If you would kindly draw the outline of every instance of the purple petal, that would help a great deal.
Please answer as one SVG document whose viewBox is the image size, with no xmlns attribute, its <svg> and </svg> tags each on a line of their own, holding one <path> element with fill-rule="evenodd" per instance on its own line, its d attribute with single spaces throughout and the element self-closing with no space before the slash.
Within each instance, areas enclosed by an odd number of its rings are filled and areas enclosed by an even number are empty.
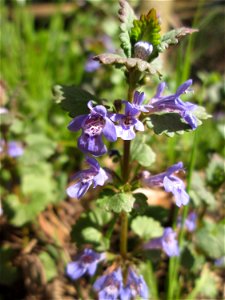
<svg viewBox="0 0 225 300">
<path fill-rule="evenodd" d="M 95 282 L 93 286 L 93 288 L 97 291 L 101 290 L 103 286 L 106 279 L 107 275 L 102 275 L 104 276 L 99 277 Z"/>
<path fill-rule="evenodd" d="M 88 115 L 83 115 L 75 117 L 69 124 L 68 127 L 69 130 L 73 131 L 77 131 L 81 129 L 83 124 L 86 120 L 88 117 Z"/>
<path fill-rule="evenodd" d="M 127 300 L 133 299 L 132 298 L 132 296 L 130 287 L 128 286 L 129 287 L 122 288 L 120 292 L 120 299 Z"/>
<path fill-rule="evenodd" d="M 143 92 L 139 93 L 141 92 L 135 91 L 134 95 L 134 99 L 133 104 L 138 105 L 138 106 L 142 104 L 144 100 L 145 96 L 145 93 Z"/>
<path fill-rule="evenodd" d="M 117 136 L 123 139 L 124 140 L 131 140 L 135 138 L 135 133 L 133 129 L 133 126 L 128 128 L 129 129 L 124 129 L 123 127 L 118 125 L 117 127 L 116 125 L 116 128 Z"/>
<path fill-rule="evenodd" d="M 100 170 L 100 166 L 97 160 L 92 157 L 86 156 L 86 162 L 98 172 Z"/>
<path fill-rule="evenodd" d="M 93 112 L 100 115 L 105 118 L 107 114 L 107 112 L 106 108 L 102 105 L 99 105 L 95 106 L 92 110 L 92 114 Z"/>
<path fill-rule="evenodd" d="M 17 157 L 23 155 L 24 151 L 24 150 L 21 144 L 17 142 L 12 141 L 8 143 L 8 155 L 12 157 Z"/>
<path fill-rule="evenodd" d="M 94 155 L 95 156 L 100 156 L 106 153 L 107 151 L 107 149 L 102 140 L 101 134 L 100 136 L 96 136 L 90 137 L 84 134 L 82 134 L 78 140 L 78 145 L 79 149 L 86 153 L 90 153 Z"/>
<path fill-rule="evenodd" d="M 92 181 L 90 181 L 85 183 L 79 182 L 78 182 L 75 184 L 68 187 L 66 191 L 67 191 L 67 195 L 72 198 L 75 198 L 80 199 L 87 191 L 91 185 L 92 183 Z"/>
<path fill-rule="evenodd" d="M 97 267 L 98 261 L 96 261 L 92 263 L 87 267 L 87 271 L 90 276 L 93 276 L 95 274 Z"/>
<path fill-rule="evenodd" d="M 93 178 L 94 186 L 93 184 L 94 189 L 97 185 L 103 186 L 105 182 L 109 179 L 109 175 L 107 175 L 106 171 L 102 168 L 100 168 L 98 174 Z"/>
<path fill-rule="evenodd" d="M 183 170 L 183 162 L 179 162 L 175 164 L 168 168 L 166 172 L 167 176 L 169 176 L 169 175 L 181 170 Z"/>
<path fill-rule="evenodd" d="M 162 247 L 162 238 L 153 238 L 155 239 L 151 239 L 148 243 L 145 243 L 143 248 L 146 249 L 161 249 Z"/>
<path fill-rule="evenodd" d="M 134 126 L 136 130 L 140 131 L 144 131 L 144 125 L 141 121 L 137 120 L 135 121 L 137 121 Z"/>
<path fill-rule="evenodd" d="M 81 264 L 78 262 L 71 262 L 70 264 L 69 262 L 66 268 L 66 272 L 69 277 L 74 280 L 78 279 L 79 278 L 86 272 L 86 268 L 83 268 Z"/>
<path fill-rule="evenodd" d="M 185 93 L 187 90 L 192 84 L 192 79 L 190 79 L 188 80 L 181 85 L 177 90 L 176 92 L 176 96 L 180 96 L 180 95 Z"/>
<path fill-rule="evenodd" d="M 161 98 L 161 96 L 165 89 L 166 85 L 166 83 L 164 82 L 162 82 L 158 85 L 156 93 L 153 98 L 154 99 L 158 99 L 160 96 Z"/>
<path fill-rule="evenodd" d="M 110 119 L 106 117 L 105 119 L 105 123 L 106 122 L 102 132 L 107 139 L 108 140 L 112 142 L 116 141 L 117 139 L 116 129 L 114 124 L 113 123 Z"/>
<path fill-rule="evenodd" d="M 127 101 L 123 101 L 124 104 L 125 102 L 125 115 L 128 116 L 134 116 L 138 114 L 139 112 L 139 110 L 132 105 L 132 104 Z"/>
</svg>

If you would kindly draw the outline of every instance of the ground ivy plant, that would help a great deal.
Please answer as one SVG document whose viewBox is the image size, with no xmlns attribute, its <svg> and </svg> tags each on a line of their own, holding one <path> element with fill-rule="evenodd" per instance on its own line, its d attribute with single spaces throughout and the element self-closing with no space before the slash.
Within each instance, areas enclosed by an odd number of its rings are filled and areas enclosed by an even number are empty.
<svg viewBox="0 0 225 300">
<path fill-rule="evenodd" d="M 125 74 L 124 91 L 127 85 L 127 90 L 123 100 L 114 99 L 104 100 L 76 86 L 55 86 L 53 91 L 56 100 L 64 110 L 68 111 L 72 119 L 68 126 L 69 131 L 78 133 L 77 148 L 84 153 L 87 167 L 77 172 L 71 179 L 71 183 L 67 189 L 68 196 L 79 200 L 83 198 L 85 194 L 98 186 L 102 187 L 101 192 L 94 193 L 95 197 L 93 210 L 83 213 L 73 228 L 72 236 L 80 248 L 77 257 L 66 266 L 66 274 L 73 280 L 79 280 L 82 276 L 87 275 L 94 278 L 92 287 L 99 299 L 136 299 L 136 297 L 149 298 L 151 293 L 157 294 L 149 288 L 153 285 L 140 274 L 140 265 L 144 259 L 146 251 L 150 249 L 156 249 L 168 256 L 179 256 L 180 252 L 175 228 L 168 226 L 163 227 L 153 214 L 144 214 L 148 210 L 147 197 L 142 193 L 135 191 L 140 187 L 154 188 L 159 187 L 172 194 L 177 207 L 188 205 L 189 201 L 189 196 L 185 189 L 185 185 L 179 175 L 184 172 L 185 167 L 182 162 L 176 162 L 159 174 L 153 174 L 147 169 L 155 159 L 155 155 L 148 144 L 147 137 L 154 134 L 166 134 L 171 136 L 175 133 L 181 133 L 195 130 L 208 116 L 204 108 L 190 102 L 183 102 L 182 95 L 191 92 L 192 79 L 188 80 L 179 86 L 176 91 L 170 94 L 164 92 L 166 88 L 166 83 L 161 81 L 153 97 L 149 100 L 141 89 L 145 76 L 159 76 L 160 81 L 163 73 L 158 67 L 159 55 L 172 45 L 176 44 L 186 35 L 191 34 L 197 30 L 183 27 L 161 34 L 160 21 L 154 8 L 137 18 L 132 8 L 126 0 L 119 0 L 119 10 L 121 51 L 116 53 L 104 53 L 93 58 L 98 64 L 116 66 Z M 192 231 L 196 217 L 192 214 L 184 221 L 178 221 L 178 227 L 184 225 Z M 116 167 L 101 165 L 103 161 L 102 156 L 111 157 Z M 119 148 L 123 143 L 123 151 Z"/>
</svg>

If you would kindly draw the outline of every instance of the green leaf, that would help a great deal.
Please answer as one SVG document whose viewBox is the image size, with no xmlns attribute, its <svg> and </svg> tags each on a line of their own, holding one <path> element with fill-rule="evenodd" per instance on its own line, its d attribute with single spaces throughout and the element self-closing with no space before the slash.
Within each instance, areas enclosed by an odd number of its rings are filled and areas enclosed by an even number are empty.
<svg viewBox="0 0 225 300">
<path fill-rule="evenodd" d="M 87 227 L 82 230 L 82 235 L 85 241 L 88 242 L 96 243 L 100 243 L 102 238 L 102 233 L 98 230 L 95 228 L 91 227 Z"/>
<path fill-rule="evenodd" d="M 189 193 L 190 196 L 192 200 L 196 206 L 200 206 L 202 203 L 202 202 L 212 207 L 215 207 L 216 204 L 214 196 L 210 191 L 208 191 L 205 185 L 204 181 L 198 172 L 193 172 L 192 179 L 191 189 Z"/>
<path fill-rule="evenodd" d="M 144 216 L 139 216 L 133 220 L 131 224 L 131 227 L 132 229 L 137 235 L 145 240 L 148 240 L 153 238 L 162 236 L 163 232 L 163 229 L 159 222 L 154 220 L 155 219 Z"/>
<path fill-rule="evenodd" d="M 39 254 L 39 258 L 41 261 L 44 268 L 45 277 L 47 282 L 51 281 L 54 277 L 55 278 L 58 274 L 56 266 L 56 263 L 54 259 L 46 252 L 45 253 L 44 251 Z"/>
<path fill-rule="evenodd" d="M 188 246 L 186 247 L 185 247 L 181 254 L 181 263 L 182 267 L 183 267 L 189 270 L 192 268 L 195 262 L 195 260 L 194 256 Z"/>
<path fill-rule="evenodd" d="M 100 208 L 96 207 L 89 213 L 90 220 L 95 224 L 96 224 L 101 227 L 109 223 L 112 219 L 112 213 L 106 211 Z"/>
<path fill-rule="evenodd" d="M 41 159 L 46 159 L 50 157 L 50 156 L 54 154 L 56 148 L 56 144 L 53 140 L 42 134 L 28 134 L 26 137 L 25 142 L 27 146 L 25 150 L 24 154 L 22 158 L 24 164 L 32 163 L 40 160 Z"/>
<path fill-rule="evenodd" d="M 216 259 L 220 258 L 225 255 L 224 243 L 224 239 L 225 225 L 223 224 L 215 224 L 207 222 L 204 227 L 197 231 L 196 236 L 196 243 L 199 248 L 208 256 L 214 259 Z"/>
<path fill-rule="evenodd" d="M 186 123 L 186 122 L 178 113 L 174 113 L 160 112 L 161 113 L 156 113 L 149 116 L 149 120 L 146 123 L 148 127 L 153 129 L 155 133 L 160 135 L 162 134 L 166 134 L 173 137 L 174 133 L 181 134 L 185 132 L 183 131 L 190 131 L 192 130 L 190 125 Z M 210 115 L 206 113 L 206 111 L 204 107 L 198 106 L 193 113 L 197 120 L 197 124 L 199 127 L 202 123 L 202 121 L 211 117 Z"/>
<path fill-rule="evenodd" d="M 148 63 L 148 62 L 138 58 L 127 58 L 120 56 L 116 54 L 112 54 L 104 53 L 106 54 L 101 54 L 95 57 L 94 59 L 105 65 L 113 65 L 116 67 L 126 67 L 129 72 L 130 69 L 137 68 L 135 69 L 141 72 L 145 72 L 153 75 L 158 74 L 161 78 L 161 74 L 159 70 L 160 67 L 159 62 L 156 58 L 152 63 Z"/>
<path fill-rule="evenodd" d="M 6 247 L 2 247 L 0 250 L 0 284 L 5 285 L 12 285 L 17 279 L 19 275 L 19 273 L 17 268 L 13 266 L 12 261 L 13 257 L 15 253 L 15 250 Z"/>
<path fill-rule="evenodd" d="M 218 292 L 217 289 L 217 284 L 215 276 L 215 274 L 213 273 L 205 267 L 204 267 L 199 277 L 196 281 L 195 287 L 193 289 L 191 293 L 187 296 L 186 300 L 191 299 L 197 299 L 198 297 L 198 295 L 204 296 L 211 299 L 215 299 L 218 297 L 216 297 Z"/>
<path fill-rule="evenodd" d="M 4 206 L 5 212 L 9 218 L 11 224 L 17 226 L 21 226 L 33 220 L 40 212 L 44 210 L 49 203 L 53 203 L 57 199 L 56 194 L 56 185 L 53 179 L 52 169 L 50 164 L 44 163 L 39 163 L 38 165 L 26 166 L 21 167 L 21 171 L 22 181 L 21 188 L 22 194 L 19 199 L 18 195 L 10 194 L 4 202 Z"/>
<path fill-rule="evenodd" d="M 120 0 L 119 5 L 120 3 L 120 8 L 119 13 L 118 15 L 121 22 L 120 28 L 121 32 L 119 36 L 121 43 L 121 47 L 124 51 L 127 57 L 131 57 L 132 48 L 130 40 L 130 31 L 133 26 L 133 22 L 136 18 L 135 14 L 132 8 L 126 0 Z"/>
<path fill-rule="evenodd" d="M 160 35 L 160 31 L 161 29 L 159 20 L 156 13 L 156 11 L 154 8 L 149 11 L 147 15 L 142 14 L 139 20 L 134 20 L 133 25 L 135 25 L 131 29 L 130 37 L 133 45 L 137 42 L 140 41 L 145 41 L 149 42 L 153 45 L 154 49 L 160 42 L 161 37 Z"/>
<path fill-rule="evenodd" d="M 146 166 L 147 167 L 151 165 L 151 164 L 155 162 L 156 155 L 155 154 L 149 145 L 145 144 L 145 136 L 139 134 L 138 133 L 133 141 L 132 140 L 131 147 L 131 159 L 134 160 L 138 161 L 142 166 Z"/>
<path fill-rule="evenodd" d="M 195 29 L 184 27 L 176 29 L 175 29 L 168 32 L 162 36 L 161 41 L 157 46 L 158 51 L 161 52 L 165 51 L 170 45 L 173 45 L 178 43 L 180 39 L 188 34 L 191 34 L 198 31 L 198 29 Z"/>
<path fill-rule="evenodd" d="M 137 215 L 144 214 L 149 207 L 147 201 L 148 198 L 143 194 L 141 193 L 134 193 L 133 195 L 135 199 L 134 206 L 134 210 L 131 212 L 135 215 Z"/>
<path fill-rule="evenodd" d="M 173 137 L 174 133 L 183 133 L 184 131 L 191 130 L 191 128 L 188 124 L 184 122 L 179 114 L 175 113 L 167 113 L 163 114 L 152 114 L 149 118 L 149 119 L 146 123 L 148 127 L 153 129 L 155 133 L 160 135 L 162 134 L 166 134 Z"/>
<path fill-rule="evenodd" d="M 225 177 L 224 168 L 225 162 L 223 158 L 218 155 L 213 155 L 206 170 L 207 179 L 207 183 L 215 189 L 218 189 L 225 181 Z"/>
<path fill-rule="evenodd" d="M 62 108 L 68 112 L 71 117 L 73 117 L 89 113 L 89 108 L 88 110 L 87 103 L 91 100 L 92 100 L 98 103 L 99 101 L 95 96 L 84 90 L 76 86 L 63 86 L 57 85 L 53 87 L 53 93 L 56 103 L 59 103 Z"/>
<path fill-rule="evenodd" d="M 135 199 L 134 196 L 130 193 L 115 193 L 111 192 L 104 195 L 100 198 L 97 200 L 97 204 L 102 208 L 106 209 L 108 211 L 112 211 L 116 213 L 120 213 L 122 211 L 129 212 L 132 210 Z"/>
</svg>

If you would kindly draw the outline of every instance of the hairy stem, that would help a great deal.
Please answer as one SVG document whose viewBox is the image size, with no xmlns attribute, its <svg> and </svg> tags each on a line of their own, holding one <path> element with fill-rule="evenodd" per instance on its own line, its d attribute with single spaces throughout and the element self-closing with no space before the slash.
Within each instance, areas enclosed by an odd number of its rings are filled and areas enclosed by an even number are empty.
<svg viewBox="0 0 225 300">
<path fill-rule="evenodd" d="M 127 247 L 128 227 L 128 214 L 124 211 L 122 211 L 120 215 L 121 224 L 120 239 L 120 252 L 121 256 L 125 258 L 127 253 Z M 130 168 L 129 170 L 130 152 L 130 141 L 125 140 L 124 142 L 123 151 L 122 173 L 122 177 L 124 184 L 128 182 L 129 178 L 129 174 Z M 132 102 L 133 99 L 134 89 L 132 84 L 129 84 L 128 95 L 128 102 Z"/>
</svg>

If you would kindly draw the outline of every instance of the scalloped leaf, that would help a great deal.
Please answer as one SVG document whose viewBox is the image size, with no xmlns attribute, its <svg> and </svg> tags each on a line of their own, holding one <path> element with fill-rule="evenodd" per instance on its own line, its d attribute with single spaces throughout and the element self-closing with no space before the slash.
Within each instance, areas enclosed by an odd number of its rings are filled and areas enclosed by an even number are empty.
<svg viewBox="0 0 225 300">
<path fill-rule="evenodd" d="M 132 229 L 137 235 L 145 240 L 147 240 L 158 237 L 162 236 L 163 232 L 163 229 L 160 223 L 152 218 L 145 216 L 138 216 L 132 221 L 131 226 Z"/>
<path fill-rule="evenodd" d="M 52 90 L 55 101 L 65 110 L 68 112 L 71 117 L 74 117 L 80 115 L 89 113 L 89 110 L 87 106 L 88 101 L 92 100 L 98 103 L 100 102 L 96 97 L 85 90 L 82 89 L 76 86 L 73 86 L 55 85 Z"/>
<path fill-rule="evenodd" d="M 183 121 L 180 115 L 176 113 L 167 113 L 163 114 L 154 114 L 150 116 L 148 121 L 146 123 L 148 127 L 153 129 L 155 133 L 160 135 L 162 134 L 166 134 L 169 136 L 173 136 L 175 132 L 176 133 L 180 133 L 181 134 L 185 131 L 191 130 L 191 128 L 187 123 L 183 122 Z"/>
<path fill-rule="evenodd" d="M 156 11 L 153 7 L 146 15 L 144 14 L 141 15 L 139 20 L 134 20 L 133 23 L 133 27 L 130 34 L 131 41 L 133 45 L 137 42 L 140 41 L 145 41 L 150 42 L 153 46 L 154 47 L 160 44 L 161 39 L 160 32 L 161 28 L 159 20 L 156 13 Z"/>
<path fill-rule="evenodd" d="M 195 32 L 198 32 L 198 29 L 194 29 L 186 27 L 180 27 L 182 28 L 175 29 L 170 31 L 163 35 L 161 39 L 161 43 L 158 44 L 157 48 L 159 52 L 163 52 L 164 51 L 171 45 L 173 45 L 178 44 L 179 40 L 185 36 L 189 34 L 191 34 Z"/>
<path fill-rule="evenodd" d="M 132 47 L 130 39 L 130 31 L 133 26 L 133 22 L 136 18 L 135 14 L 132 8 L 126 0 L 120 0 L 119 2 L 120 8 L 118 14 L 121 24 L 120 28 L 121 32 L 119 36 L 121 43 L 121 47 L 124 51 L 127 57 L 131 57 Z"/>
<path fill-rule="evenodd" d="M 175 132 L 176 133 L 178 134 L 182 134 L 186 131 L 192 131 L 192 129 L 189 124 L 188 125 L 179 114 L 175 113 L 166 113 L 161 112 L 163 113 L 154 114 L 150 115 L 148 120 L 146 123 L 148 127 L 153 129 L 155 133 L 160 135 L 162 134 L 166 134 L 169 136 L 173 136 Z M 194 112 L 193 110 L 193 114 L 197 119 L 198 126 L 202 125 L 202 121 L 211 117 L 206 111 L 204 107 L 198 106 L 198 107 Z"/>
<path fill-rule="evenodd" d="M 101 54 L 97 56 L 94 57 L 94 59 L 105 65 L 113 65 L 117 67 L 126 67 L 128 70 L 134 68 L 141 72 L 146 72 L 152 74 L 152 75 L 157 73 L 160 77 L 162 76 L 159 70 L 160 66 L 159 65 L 159 61 L 155 60 L 154 61 L 153 63 L 149 63 L 141 59 L 137 58 L 128 58 L 122 57 L 116 54 L 109 54 L 105 53 L 107 54 Z"/>
<path fill-rule="evenodd" d="M 134 196 L 130 193 L 115 193 L 111 191 L 105 191 L 102 195 L 97 201 L 97 203 L 99 206 L 99 207 L 103 208 L 108 211 L 112 211 L 116 213 L 120 213 L 121 211 L 130 212 L 131 212 L 135 200 Z"/>
<path fill-rule="evenodd" d="M 138 161 L 140 164 L 141 165 L 147 167 L 154 163 L 156 156 L 150 146 L 145 143 L 145 136 L 141 135 L 136 135 L 136 138 L 132 141 L 131 146 L 131 159 L 134 160 Z"/>
</svg>

